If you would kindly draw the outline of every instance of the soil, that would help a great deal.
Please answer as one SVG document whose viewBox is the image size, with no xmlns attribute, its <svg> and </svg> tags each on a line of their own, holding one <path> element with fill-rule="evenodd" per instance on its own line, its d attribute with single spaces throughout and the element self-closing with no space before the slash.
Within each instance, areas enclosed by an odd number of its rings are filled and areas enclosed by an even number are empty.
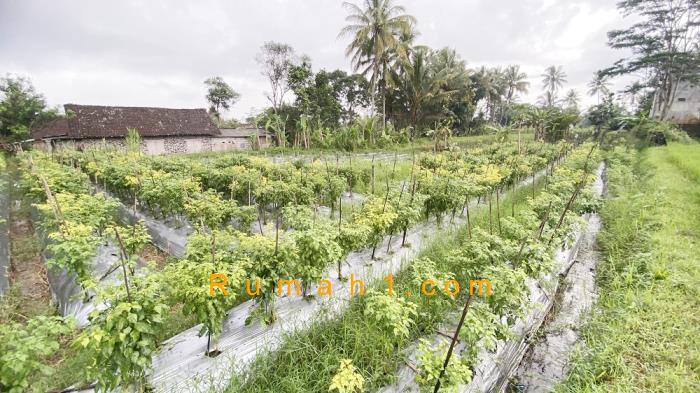
<svg viewBox="0 0 700 393">
<path fill-rule="evenodd" d="M 160 250 L 152 244 L 148 243 L 144 248 L 140 255 L 141 258 L 146 261 L 153 262 L 156 264 L 156 268 L 159 272 L 161 270 L 165 267 L 168 258 L 168 254 Z"/>
<path fill-rule="evenodd" d="M 14 293 L 19 297 L 18 301 L 22 308 L 22 316 L 29 318 L 35 315 L 46 314 L 51 305 L 51 298 L 46 269 L 41 259 L 39 242 L 31 222 L 24 217 L 18 206 L 12 206 L 10 222 L 11 263 L 10 270 L 10 288 L 14 288 Z"/>
</svg>

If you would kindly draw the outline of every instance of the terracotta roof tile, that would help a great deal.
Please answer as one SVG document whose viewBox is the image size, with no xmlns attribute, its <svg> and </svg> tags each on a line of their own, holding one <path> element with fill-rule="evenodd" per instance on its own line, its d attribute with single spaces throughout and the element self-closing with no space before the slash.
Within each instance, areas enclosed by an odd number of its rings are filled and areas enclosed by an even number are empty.
<svg viewBox="0 0 700 393">
<path fill-rule="evenodd" d="M 34 139 L 61 136 L 72 139 L 126 137 L 129 128 L 136 128 L 142 137 L 175 136 L 214 136 L 219 135 L 219 130 L 212 122 L 205 109 L 180 109 L 137 107 L 119 107 L 66 104 L 64 107 L 67 115 L 65 119 L 59 119 L 51 122 L 40 128 L 31 131 Z"/>
</svg>

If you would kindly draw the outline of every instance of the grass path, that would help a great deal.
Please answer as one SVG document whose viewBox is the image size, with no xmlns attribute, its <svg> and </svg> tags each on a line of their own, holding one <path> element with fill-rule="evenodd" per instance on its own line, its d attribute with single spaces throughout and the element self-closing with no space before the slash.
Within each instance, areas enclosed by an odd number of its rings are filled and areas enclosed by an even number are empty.
<svg viewBox="0 0 700 393">
<path fill-rule="evenodd" d="M 598 281 L 600 297 L 593 318 L 584 332 L 585 348 L 576 355 L 567 381 L 559 387 L 557 391 L 622 392 L 696 392 L 700 390 L 700 145 L 672 145 L 667 147 L 651 148 L 639 154 L 628 155 L 611 162 L 609 175 L 611 195 L 602 212 L 604 227 L 600 237 L 603 259 L 600 264 Z"/>
</svg>

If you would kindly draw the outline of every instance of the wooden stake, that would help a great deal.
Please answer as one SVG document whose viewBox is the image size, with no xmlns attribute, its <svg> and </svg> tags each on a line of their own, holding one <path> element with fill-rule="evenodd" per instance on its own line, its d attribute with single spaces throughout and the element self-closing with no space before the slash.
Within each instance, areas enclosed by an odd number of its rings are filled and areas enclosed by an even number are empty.
<svg viewBox="0 0 700 393">
<path fill-rule="evenodd" d="M 116 227 L 114 227 L 114 231 L 120 247 L 121 252 L 120 255 L 122 269 L 125 287 L 127 294 L 127 298 L 130 303 L 132 301 L 129 287 L 128 278 L 125 265 L 125 262 L 128 258 L 123 242 Z"/>
<path fill-rule="evenodd" d="M 437 379 L 433 393 L 437 393 L 439 391 L 441 384 L 441 380 L 444 376 L 453 352 L 455 346 L 457 341 L 466 316 L 468 312 L 472 299 L 472 295 L 470 294 L 463 309 L 460 320 L 452 338 L 443 366 Z"/>
<path fill-rule="evenodd" d="M 497 218 L 499 231 L 499 235 L 502 234 L 501 225 L 500 211 L 500 207 L 499 196 L 500 190 L 498 187 L 496 190 Z"/>
</svg>

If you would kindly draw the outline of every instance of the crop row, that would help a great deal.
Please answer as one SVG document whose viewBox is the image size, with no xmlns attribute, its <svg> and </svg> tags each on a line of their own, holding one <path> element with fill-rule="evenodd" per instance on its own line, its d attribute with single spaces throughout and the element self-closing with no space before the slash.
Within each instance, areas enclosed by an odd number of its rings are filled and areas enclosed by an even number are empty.
<svg viewBox="0 0 700 393">
<path fill-rule="evenodd" d="M 166 170 L 164 159 L 150 160 L 136 154 L 110 155 L 92 152 L 70 153 L 52 158 L 41 154 L 24 154 L 22 182 L 28 193 L 37 199 L 43 226 L 49 235 L 52 264 L 77 274 L 80 284 L 97 292 L 95 300 L 107 306 L 92 313 L 90 326 L 83 331 L 75 342 L 94 359 L 93 366 L 86 370 L 86 380 L 97 380 L 99 388 L 109 389 L 119 385 L 142 382 L 159 343 L 156 338 L 168 310 L 176 305 L 202 325 L 202 333 L 218 334 L 228 309 L 243 297 L 240 289 L 246 279 L 261 282 L 261 295 L 255 298 L 260 308 L 250 314 L 269 323 L 274 322 L 275 284 L 279 277 L 298 277 L 304 284 L 314 282 L 329 264 L 338 263 L 352 250 L 375 245 L 386 235 L 400 232 L 422 219 L 432 216 L 439 218 L 463 208 L 468 197 L 495 192 L 538 170 L 564 153 L 564 146 L 543 145 L 519 153 L 514 149 L 501 157 L 495 150 L 419 157 L 413 162 L 410 178 L 393 182 L 387 177 L 385 195 L 370 195 L 364 204 L 343 221 L 315 217 L 307 205 L 335 199 L 345 190 L 353 187 L 340 168 L 314 164 L 276 166 L 243 158 L 228 157 L 200 167 L 194 164 L 177 169 L 179 158 Z M 163 214 L 183 211 L 198 228 L 190 237 L 185 257 L 159 271 L 133 272 L 136 257 L 148 238 L 142 225 L 122 226 L 113 219 L 117 201 L 100 193 L 93 193 L 88 176 L 124 199 L 134 198 L 156 207 Z M 262 206 L 290 230 L 268 236 L 237 230 L 227 224 L 240 219 L 242 208 L 234 198 L 225 198 L 219 188 L 247 177 L 230 174 L 222 182 L 219 172 L 227 166 L 227 160 L 242 173 L 259 176 L 249 183 L 257 205 Z M 97 244 L 104 236 L 121 246 L 124 281 L 119 285 L 100 287 L 91 282 L 89 261 Z M 209 273 L 227 272 L 230 296 L 209 295 Z M 329 194 L 334 182 L 338 184 L 334 194 Z M 236 166 L 229 160 L 239 160 Z"/>
<path fill-rule="evenodd" d="M 551 271 L 554 251 L 569 238 L 579 214 L 596 208 L 596 199 L 586 186 L 590 183 L 598 156 L 588 145 L 574 151 L 544 180 L 547 188 L 519 203 L 514 213 L 497 219 L 497 224 L 492 223 L 491 215 L 482 210 L 470 232 L 466 227 L 452 243 L 444 243 L 413 261 L 410 266 L 394 277 L 391 295 L 385 283 L 377 284 L 363 297 L 357 298 L 346 312 L 338 318 L 320 319 L 306 331 L 290 335 L 274 353 L 258 358 L 244 374 L 236 375 L 229 390 L 238 392 L 287 391 L 289 381 L 294 381 L 294 388 L 305 391 L 324 391 L 334 386 L 338 392 L 357 391 L 337 389 L 343 386 L 355 386 L 372 392 L 393 381 L 394 370 L 405 362 L 404 349 L 413 342 L 419 341 L 415 365 L 411 365 L 421 388 L 431 392 L 441 370 L 447 350 L 445 342 L 436 346 L 430 341 L 418 339 L 438 334 L 438 326 L 456 313 L 470 297 L 468 287 L 455 296 L 454 282 L 465 284 L 471 279 L 488 279 L 492 284 L 492 295 L 473 298 L 460 334 L 460 351 L 455 352 L 442 380 L 442 388 L 449 392 L 470 381 L 480 348 L 494 349 L 497 341 L 507 338 L 512 324 L 523 315 L 527 292 L 526 279 L 539 277 Z M 433 296 L 420 296 L 421 285 L 427 281 L 436 292 Z"/>
</svg>

